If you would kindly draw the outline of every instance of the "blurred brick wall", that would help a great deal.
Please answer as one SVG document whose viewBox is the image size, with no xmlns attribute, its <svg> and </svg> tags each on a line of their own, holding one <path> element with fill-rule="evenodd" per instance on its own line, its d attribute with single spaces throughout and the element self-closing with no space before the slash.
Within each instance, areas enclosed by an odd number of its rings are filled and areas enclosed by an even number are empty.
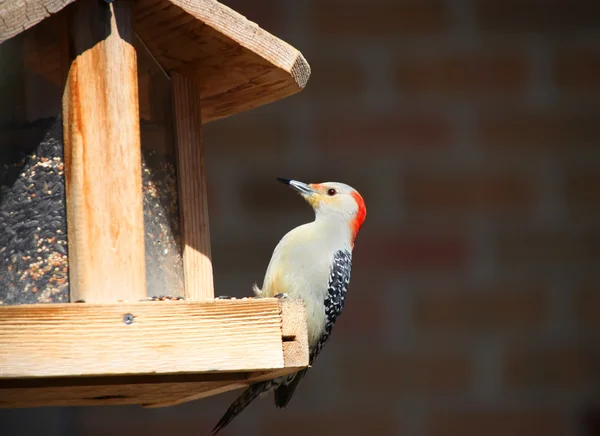
<svg viewBox="0 0 600 436">
<path fill-rule="evenodd" d="M 248 294 L 248 283 L 260 281 L 274 243 L 288 229 L 312 216 L 308 206 L 273 180 L 277 175 L 311 181 L 342 180 L 362 191 L 368 206 L 368 219 L 357 241 L 352 282 L 347 307 L 326 350 L 287 411 L 272 410 L 270 398 L 253 407 L 233 425 L 230 434 L 283 435 L 331 434 L 350 435 L 596 435 L 600 392 L 600 2 L 475 0 L 451 1 L 263 1 L 256 3 L 229 0 L 228 4 L 302 50 L 314 69 L 306 91 L 296 97 L 207 127 L 208 164 L 216 207 L 213 214 L 216 283 L 218 292 Z"/>
<path fill-rule="evenodd" d="M 315 182 L 340 180 L 362 191 L 368 206 L 368 218 L 356 243 L 353 274 L 347 306 L 329 343 L 287 410 L 274 410 L 271 398 L 254 403 L 222 435 L 368 435 L 463 436 L 599 435 L 600 428 L 600 1 L 517 0 L 303 0 L 223 1 L 301 50 L 314 70 L 303 93 L 275 104 L 208 125 L 205 130 L 216 288 L 219 295 L 249 295 L 254 280 L 260 284 L 272 250 L 285 231 L 312 218 L 308 205 L 274 179 L 280 176 Z M 70 435 L 206 435 L 234 397 L 233 393 L 169 409 L 103 408 L 70 410 Z"/>
</svg>

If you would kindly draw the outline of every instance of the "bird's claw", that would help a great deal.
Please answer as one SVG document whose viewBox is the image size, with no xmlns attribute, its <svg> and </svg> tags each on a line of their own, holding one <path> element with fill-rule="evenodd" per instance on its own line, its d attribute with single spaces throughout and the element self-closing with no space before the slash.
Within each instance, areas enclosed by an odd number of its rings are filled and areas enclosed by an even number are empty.
<svg viewBox="0 0 600 436">
<path fill-rule="evenodd" d="M 279 294 L 275 294 L 274 297 L 280 299 L 289 299 L 289 294 L 285 293 L 277 293 Z"/>
</svg>

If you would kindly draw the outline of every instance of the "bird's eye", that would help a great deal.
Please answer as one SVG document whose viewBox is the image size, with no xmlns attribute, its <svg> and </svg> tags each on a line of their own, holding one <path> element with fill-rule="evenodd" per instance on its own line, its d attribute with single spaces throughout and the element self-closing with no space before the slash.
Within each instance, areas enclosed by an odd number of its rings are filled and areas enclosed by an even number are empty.
<svg viewBox="0 0 600 436">
<path fill-rule="evenodd" d="M 327 193 L 329 196 L 333 196 L 338 192 L 334 189 L 332 188 L 328 190 Z"/>
</svg>

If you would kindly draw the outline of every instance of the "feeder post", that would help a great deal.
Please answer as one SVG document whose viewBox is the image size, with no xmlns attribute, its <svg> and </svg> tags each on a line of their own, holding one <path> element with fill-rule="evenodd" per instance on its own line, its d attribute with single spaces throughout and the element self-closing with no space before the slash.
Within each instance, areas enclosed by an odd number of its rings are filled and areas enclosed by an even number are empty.
<svg viewBox="0 0 600 436">
<path fill-rule="evenodd" d="M 208 300 L 214 298 L 213 275 L 211 258 L 206 180 L 204 162 L 204 144 L 202 138 L 202 123 L 200 101 L 200 93 L 192 80 L 172 71 L 171 76 L 173 93 L 174 119 L 178 165 L 179 198 L 182 229 L 182 237 L 185 295 L 187 300 Z"/>
<path fill-rule="evenodd" d="M 63 118 L 71 300 L 83 300 L 89 303 L 108 303 L 122 300 L 137 301 L 146 297 L 141 159 L 136 51 L 133 46 L 133 5 L 131 0 L 120 0 L 110 3 L 97 0 L 80 0 L 73 5 L 69 19 L 70 68 L 63 96 Z"/>
</svg>

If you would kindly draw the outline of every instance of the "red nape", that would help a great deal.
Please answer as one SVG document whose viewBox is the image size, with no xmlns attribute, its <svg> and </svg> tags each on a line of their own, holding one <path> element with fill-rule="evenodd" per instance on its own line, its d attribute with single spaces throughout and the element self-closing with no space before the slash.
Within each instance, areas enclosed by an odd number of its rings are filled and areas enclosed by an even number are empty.
<svg viewBox="0 0 600 436">
<path fill-rule="evenodd" d="M 350 224 L 352 228 L 353 232 L 352 240 L 354 241 L 361 227 L 365 220 L 366 216 L 366 207 L 363 199 L 361 195 L 357 192 L 352 192 L 351 194 L 357 204 L 358 208 L 355 218 L 351 222 Z"/>
</svg>

